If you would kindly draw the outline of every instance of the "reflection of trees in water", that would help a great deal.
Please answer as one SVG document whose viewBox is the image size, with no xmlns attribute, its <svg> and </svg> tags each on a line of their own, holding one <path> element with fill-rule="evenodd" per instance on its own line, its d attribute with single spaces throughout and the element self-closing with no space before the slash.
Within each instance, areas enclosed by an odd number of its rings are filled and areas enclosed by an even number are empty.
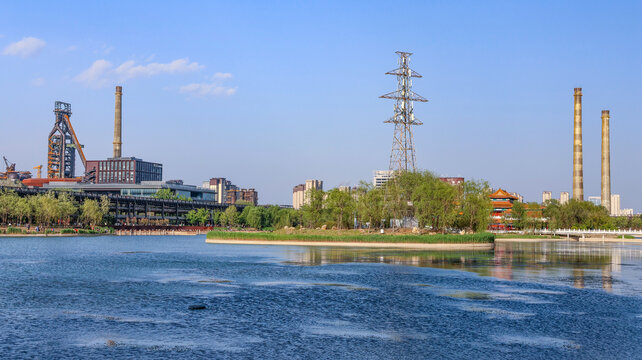
<svg viewBox="0 0 642 360">
<path fill-rule="evenodd" d="M 421 251 L 402 249 L 397 250 L 383 249 L 364 249 L 309 247 L 302 253 L 291 254 L 292 258 L 291 263 L 302 265 L 317 265 L 347 263 L 379 263 L 471 271 L 484 276 L 491 276 L 511 280 L 515 269 L 519 269 L 522 273 L 535 275 L 543 271 L 565 269 L 571 270 L 570 276 L 575 287 L 584 287 L 586 274 L 585 270 L 601 270 L 602 286 L 607 290 L 612 288 L 613 281 L 612 272 L 619 272 L 622 259 L 622 249 L 617 246 L 602 246 L 598 244 L 591 244 L 556 242 L 546 242 L 542 243 L 496 243 L 495 250 L 481 251 Z M 627 252 L 627 259 L 642 260 L 642 250 Z"/>
</svg>

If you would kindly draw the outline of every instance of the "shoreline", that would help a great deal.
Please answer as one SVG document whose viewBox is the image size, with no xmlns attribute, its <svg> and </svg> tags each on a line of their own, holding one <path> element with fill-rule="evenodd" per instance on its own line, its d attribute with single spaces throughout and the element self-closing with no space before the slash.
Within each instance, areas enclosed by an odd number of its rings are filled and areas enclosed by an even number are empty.
<svg viewBox="0 0 642 360">
<path fill-rule="evenodd" d="M 215 244 L 248 245 L 274 245 L 307 246 L 336 247 L 356 247 L 379 248 L 393 248 L 416 249 L 441 250 L 490 250 L 494 248 L 494 243 L 394 243 L 372 242 L 356 242 L 322 241 L 273 240 L 244 240 L 222 239 L 206 239 L 206 243 Z"/>
<path fill-rule="evenodd" d="M 601 242 L 608 243 L 635 243 L 642 244 L 642 239 L 632 239 L 610 238 L 585 238 L 581 239 L 567 238 L 560 238 L 552 239 L 554 238 L 543 239 L 521 238 L 515 237 L 517 238 L 496 238 L 494 242 L 584 242 L 597 243 Z"/>
<path fill-rule="evenodd" d="M 99 236 L 114 235 L 112 234 L 66 234 L 55 233 L 51 234 L 0 234 L 0 238 L 5 237 L 10 237 L 8 238 L 15 237 L 86 237 Z"/>
</svg>

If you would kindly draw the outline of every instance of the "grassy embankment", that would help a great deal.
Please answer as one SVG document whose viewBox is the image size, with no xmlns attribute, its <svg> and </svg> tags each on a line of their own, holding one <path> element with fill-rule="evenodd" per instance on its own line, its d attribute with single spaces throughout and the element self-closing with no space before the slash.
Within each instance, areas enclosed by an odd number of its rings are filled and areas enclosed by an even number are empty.
<svg viewBox="0 0 642 360">
<path fill-rule="evenodd" d="M 207 239 L 228 240 L 257 240 L 280 241 L 298 241 L 321 242 L 360 242 L 383 243 L 415 243 L 438 244 L 479 243 L 493 243 L 495 238 L 494 234 L 488 233 L 482 233 L 461 235 L 451 234 L 433 234 L 429 235 L 409 234 L 392 235 L 386 234 L 370 234 L 355 232 L 341 232 L 328 230 L 326 234 L 316 232 L 312 233 L 306 232 L 293 232 L 289 233 L 281 232 L 244 232 L 210 231 L 207 235 Z"/>
</svg>

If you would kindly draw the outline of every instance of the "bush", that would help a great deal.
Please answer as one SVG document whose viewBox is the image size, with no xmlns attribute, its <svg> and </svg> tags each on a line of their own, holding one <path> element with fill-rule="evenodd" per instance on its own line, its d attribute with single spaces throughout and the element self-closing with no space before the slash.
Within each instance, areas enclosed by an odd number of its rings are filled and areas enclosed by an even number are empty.
<svg viewBox="0 0 642 360">
<path fill-rule="evenodd" d="M 73 229 L 65 228 L 67 229 L 63 229 L 59 232 L 62 234 L 74 234 L 77 232 Z"/>
<path fill-rule="evenodd" d="M 6 234 L 21 234 L 25 232 L 22 229 L 13 227 L 8 227 L 6 230 Z"/>
</svg>

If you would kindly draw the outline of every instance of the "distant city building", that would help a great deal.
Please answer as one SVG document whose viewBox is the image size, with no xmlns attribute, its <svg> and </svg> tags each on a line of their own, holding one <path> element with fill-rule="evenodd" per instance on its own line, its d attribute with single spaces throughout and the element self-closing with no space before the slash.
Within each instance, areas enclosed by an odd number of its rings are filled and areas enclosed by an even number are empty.
<svg viewBox="0 0 642 360">
<path fill-rule="evenodd" d="M 122 157 L 118 158 L 111 158 L 104 160 L 88 160 L 86 163 L 86 171 L 89 182 L 97 184 L 106 184 L 110 183 L 127 184 L 139 184 L 144 181 L 162 181 L 162 164 L 147 162 L 137 158 L 131 157 Z"/>
<path fill-rule="evenodd" d="M 599 196 L 589 196 L 588 199 L 588 201 L 593 203 L 594 205 L 599 206 L 601 205 L 601 197 Z"/>
<path fill-rule="evenodd" d="M 516 200 L 520 202 L 524 202 L 523 199 L 524 199 L 523 196 L 515 192 L 512 192 L 509 194 L 516 198 Z"/>
<path fill-rule="evenodd" d="M 294 209 L 300 209 L 303 205 L 309 203 L 308 192 L 313 189 L 318 190 L 323 190 L 323 181 L 317 180 L 311 179 L 313 180 L 306 180 L 305 184 L 301 184 L 297 185 L 293 188 L 293 201 L 292 205 Z"/>
<path fill-rule="evenodd" d="M 394 171 L 390 170 L 378 170 L 374 172 L 373 179 L 373 186 L 376 188 L 382 188 L 390 179 L 394 177 Z"/>
<path fill-rule="evenodd" d="M 560 195 L 560 204 L 566 204 L 569 200 L 570 197 L 569 192 L 561 192 Z"/>
<path fill-rule="evenodd" d="M 542 195 L 542 204 L 544 204 L 548 201 L 552 200 L 552 192 L 550 191 L 544 191 Z"/>
<path fill-rule="evenodd" d="M 256 206 L 258 203 L 258 194 L 256 190 L 251 188 L 252 189 L 242 189 L 234 188 L 236 189 L 231 189 L 226 192 L 226 203 L 231 205 L 238 204 L 252 205 Z"/>
<path fill-rule="evenodd" d="M 611 197 L 611 204 L 610 214 L 613 216 L 620 216 L 620 195 L 618 194 L 612 194 Z"/>
<path fill-rule="evenodd" d="M 633 216 L 634 214 L 634 212 L 632 208 L 628 208 L 630 209 L 621 209 L 620 212 L 619 216 Z"/>
<path fill-rule="evenodd" d="M 208 189 L 216 191 L 216 202 L 220 204 L 236 204 L 241 201 L 247 204 L 258 205 L 258 193 L 254 188 L 246 189 L 241 189 L 225 178 L 212 178 L 208 181 L 203 182 L 202 187 Z"/>
<path fill-rule="evenodd" d="M 451 185 L 455 186 L 463 184 L 464 180 L 464 178 L 462 177 L 440 177 L 439 179 L 444 182 L 448 183 Z"/>
</svg>

